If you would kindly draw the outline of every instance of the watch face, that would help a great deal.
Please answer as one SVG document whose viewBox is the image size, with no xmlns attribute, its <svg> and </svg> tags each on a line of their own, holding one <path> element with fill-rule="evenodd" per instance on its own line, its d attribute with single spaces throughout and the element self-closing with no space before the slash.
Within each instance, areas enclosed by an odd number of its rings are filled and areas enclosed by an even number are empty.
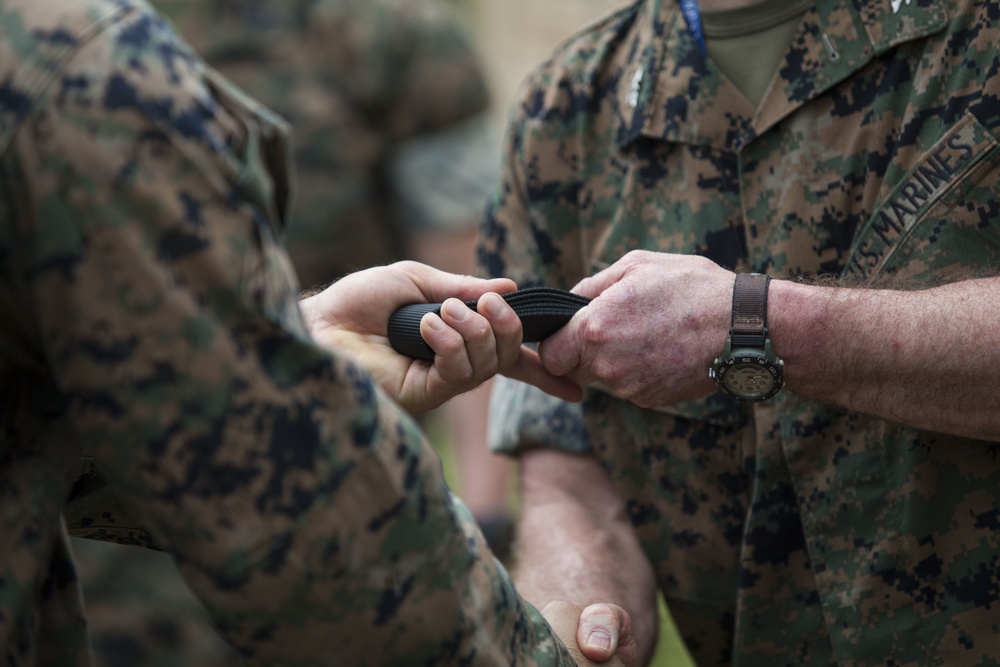
<svg viewBox="0 0 1000 667">
<path fill-rule="evenodd" d="M 716 371 L 720 386 L 729 393 L 743 400 L 754 401 L 764 400 L 774 395 L 782 386 L 780 362 L 776 362 L 756 350 L 737 350 L 722 361 Z"/>
</svg>

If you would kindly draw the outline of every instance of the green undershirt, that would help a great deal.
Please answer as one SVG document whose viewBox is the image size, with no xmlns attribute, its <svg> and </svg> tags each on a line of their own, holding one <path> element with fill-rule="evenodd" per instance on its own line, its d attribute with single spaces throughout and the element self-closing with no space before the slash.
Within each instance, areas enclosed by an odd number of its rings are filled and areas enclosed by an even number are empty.
<svg viewBox="0 0 1000 667">
<path fill-rule="evenodd" d="M 701 13 L 701 21 L 706 44 L 710 58 L 756 107 L 760 101 L 791 41 L 804 13 L 812 5 L 812 0 L 764 0 L 758 4 L 738 9 Z"/>
</svg>

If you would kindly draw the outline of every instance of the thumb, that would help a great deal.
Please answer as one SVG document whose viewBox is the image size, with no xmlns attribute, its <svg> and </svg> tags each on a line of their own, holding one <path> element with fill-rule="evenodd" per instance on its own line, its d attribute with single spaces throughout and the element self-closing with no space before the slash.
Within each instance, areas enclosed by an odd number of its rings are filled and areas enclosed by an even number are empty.
<svg viewBox="0 0 1000 667">
<path fill-rule="evenodd" d="M 598 296 L 621 279 L 628 269 L 628 265 L 624 262 L 619 262 L 589 277 L 583 279 L 574 286 L 571 291 L 581 296 L 593 299 Z"/>
<path fill-rule="evenodd" d="M 597 603 L 586 607 L 581 613 L 577 630 L 577 643 L 584 655 L 589 659 L 596 662 L 603 662 L 614 656 L 620 659 L 626 667 L 637 667 L 639 663 L 638 649 L 635 638 L 632 632 L 630 615 L 622 608 L 611 603 Z"/>
</svg>

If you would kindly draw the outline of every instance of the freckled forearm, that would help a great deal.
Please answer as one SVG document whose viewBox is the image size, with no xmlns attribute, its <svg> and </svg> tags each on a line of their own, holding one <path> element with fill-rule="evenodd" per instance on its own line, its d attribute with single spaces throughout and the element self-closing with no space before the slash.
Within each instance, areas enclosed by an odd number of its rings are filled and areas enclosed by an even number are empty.
<svg viewBox="0 0 1000 667">
<path fill-rule="evenodd" d="M 1000 310 L 990 305 L 1000 304 L 1000 277 L 961 281 L 926 290 L 850 289 L 772 281 L 769 302 L 769 327 L 776 352 L 785 360 L 786 388 L 800 395 L 921 428 L 979 439 L 1000 440 L 1000 392 L 993 391 L 992 374 L 985 369 L 1000 367 L 1000 349 L 994 342 L 1000 338 Z"/>
</svg>

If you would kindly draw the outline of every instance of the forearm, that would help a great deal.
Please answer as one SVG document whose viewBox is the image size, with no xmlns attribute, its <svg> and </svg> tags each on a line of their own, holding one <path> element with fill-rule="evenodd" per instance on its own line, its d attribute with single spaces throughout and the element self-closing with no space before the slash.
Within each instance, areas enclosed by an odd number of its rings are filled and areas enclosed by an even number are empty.
<svg viewBox="0 0 1000 667">
<path fill-rule="evenodd" d="M 775 349 L 785 362 L 786 387 L 796 394 L 924 429 L 992 441 L 1000 440 L 1000 394 L 993 389 L 991 369 L 1000 368 L 1000 310 L 1000 277 L 957 282 L 926 290 L 850 289 L 817 286 L 772 280 L 769 299 L 769 328 Z"/>
<path fill-rule="evenodd" d="M 175 138 L 185 151 L 161 137 L 164 129 L 125 107 L 115 125 L 100 104 L 89 104 L 46 119 L 53 132 L 19 136 L 23 165 L 41 164 L 29 183 L 52 182 L 49 197 L 27 208 L 19 276 L 51 379 L 68 426 L 47 428 L 42 435 L 71 433 L 93 458 L 94 465 L 135 516 L 175 558 L 220 630 L 241 649 L 247 664 L 310 664 L 399 665 L 417 656 L 434 665 L 481 655 L 483 664 L 534 664 L 537 656 L 571 662 L 536 610 L 520 603 L 503 571 L 485 553 L 480 535 L 459 528 L 460 514 L 441 477 L 440 462 L 412 420 L 374 386 L 367 372 L 343 355 L 332 355 L 309 341 L 292 295 L 294 287 L 265 202 L 234 200 L 243 189 L 225 179 L 245 173 L 237 153 L 214 154 L 186 136 Z M 129 73 L 137 101 L 175 99 L 140 85 L 168 80 L 152 63 L 138 59 Z M 216 110 L 219 126 L 240 126 L 227 111 L 237 100 L 187 105 L 187 98 L 173 107 L 179 115 L 190 108 Z M 209 147 L 222 151 L 232 144 L 199 114 Z M 210 98 L 197 79 L 182 78 L 176 89 L 200 100 Z M 246 141 L 249 156 L 263 152 L 253 133 Z M 89 138 L 76 125 L 108 134 Z M 53 230 L 66 242 L 52 245 Z"/>
<path fill-rule="evenodd" d="M 643 662 L 647 661 L 655 645 L 658 622 L 656 603 L 656 583 L 652 568 L 641 548 L 622 501 L 600 463 L 592 457 L 539 450 L 526 453 L 521 460 L 522 482 L 522 515 L 519 523 L 518 564 L 515 579 L 520 593 L 540 609 L 553 600 L 567 600 L 583 607 L 598 602 L 612 602 L 629 612 Z"/>
<path fill-rule="evenodd" d="M 228 637 L 244 651 L 248 665 L 289 663 L 318 664 L 330 661 L 377 666 L 408 664 L 417 655 L 434 664 L 470 661 L 485 665 L 573 665 L 567 649 L 555 639 L 539 612 L 519 599 L 507 575 L 490 555 L 470 513 L 448 492 L 441 474 L 440 461 L 415 427 L 387 398 L 376 397 L 382 440 L 344 474 L 326 495 L 320 495 L 291 527 L 276 534 L 264 548 L 246 555 L 235 552 L 221 568 L 192 567 L 182 562 L 182 570 L 214 614 L 226 624 Z M 218 581 L 239 582 L 237 586 L 219 586 Z"/>
</svg>

